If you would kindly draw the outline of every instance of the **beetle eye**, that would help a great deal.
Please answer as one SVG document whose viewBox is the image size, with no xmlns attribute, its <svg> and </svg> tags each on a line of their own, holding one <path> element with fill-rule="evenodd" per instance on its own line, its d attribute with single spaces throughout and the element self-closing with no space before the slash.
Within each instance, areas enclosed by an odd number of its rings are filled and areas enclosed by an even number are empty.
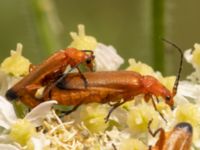
<svg viewBox="0 0 200 150">
<path fill-rule="evenodd" d="M 167 96 L 164 98 L 168 101 L 170 101 L 171 97 L 172 96 Z"/>
<path fill-rule="evenodd" d="M 91 63 L 91 59 L 86 59 L 86 64 L 90 64 Z"/>
</svg>

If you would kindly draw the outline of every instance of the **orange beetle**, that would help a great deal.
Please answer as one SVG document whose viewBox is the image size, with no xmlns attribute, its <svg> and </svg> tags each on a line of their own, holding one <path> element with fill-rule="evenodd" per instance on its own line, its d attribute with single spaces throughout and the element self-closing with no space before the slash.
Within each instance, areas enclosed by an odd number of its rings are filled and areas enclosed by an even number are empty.
<svg viewBox="0 0 200 150">
<path fill-rule="evenodd" d="M 17 83 L 11 88 L 7 91 L 6 96 L 9 100 L 20 98 L 20 95 L 25 95 L 26 99 L 21 99 L 24 103 L 31 107 L 33 107 L 40 103 L 35 99 L 34 98 L 35 93 L 40 87 L 54 83 L 54 81 L 58 80 L 61 76 L 65 76 L 63 74 L 67 66 L 69 66 L 72 68 L 77 68 L 81 75 L 81 73 L 78 67 L 79 64 L 86 63 L 86 66 L 91 70 L 93 70 L 93 60 L 94 58 L 93 51 L 87 50 L 84 51 L 78 50 L 74 48 L 68 48 L 65 50 L 61 50 L 57 52 L 52 55 L 42 63 L 40 65 L 33 67 L 31 67 L 30 72 L 30 73 Z M 90 52 L 89 54 L 86 52 Z M 83 75 L 82 78 L 84 78 Z"/>
<path fill-rule="evenodd" d="M 153 133 L 150 128 L 150 124 L 152 120 L 151 120 L 148 127 L 149 129 L 149 133 L 154 137 L 160 132 L 159 138 L 155 145 L 149 147 L 149 150 L 190 150 L 192 143 L 192 139 L 193 131 L 192 127 L 189 123 L 185 122 L 178 123 L 173 129 L 173 130 L 169 132 L 165 132 L 162 128 L 160 128 Z"/>
</svg>

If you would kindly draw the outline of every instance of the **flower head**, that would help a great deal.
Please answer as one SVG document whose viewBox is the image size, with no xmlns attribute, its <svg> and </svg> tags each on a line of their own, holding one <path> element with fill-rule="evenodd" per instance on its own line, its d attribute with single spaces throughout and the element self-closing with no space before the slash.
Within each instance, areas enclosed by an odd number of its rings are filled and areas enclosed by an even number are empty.
<svg viewBox="0 0 200 150">
<path fill-rule="evenodd" d="M 188 122 L 192 124 L 192 126 L 199 126 L 200 122 L 200 110 L 198 105 L 194 104 L 188 102 L 188 103 L 179 104 L 176 109 L 175 113 L 176 121 L 179 122 Z"/>
<path fill-rule="evenodd" d="M 198 140 L 199 142 L 200 134 L 200 112 L 199 105 L 195 104 L 194 104 L 187 102 L 188 103 L 179 104 L 176 109 L 175 112 L 175 121 L 176 123 L 181 122 L 187 122 L 191 124 L 193 128 L 194 132 L 193 133 L 193 140 L 195 144 Z"/>
<path fill-rule="evenodd" d="M 147 128 L 149 121 L 153 119 L 152 126 L 154 129 L 158 127 L 159 120 L 159 116 L 158 112 L 156 112 L 154 108 L 150 105 L 145 102 L 142 102 L 142 103 L 135 106 L 131 108 L 130 112 L 128 112 L 128 114 L 127 123 L 130 129 L 135 133 L 143 133 L 147 132 Z"/>
<path fill-rule="evenodd" d="M 11 56 L 7 58 L 1 63 L 1 67 L 0 67 L 2 71 L 6 72 L 5 73 L 13 75 L 17 77 L 26 75 L 27 74 L 28 74 L 30 63 L 30 61 L 24 57 L 22 55 L 22 44 L 18 43 L 17 46 L 16 51 L 11 50 Z"/>
<path fill-rule="evenodd" d="M 107 115 L 108 111 L 106 108 L 106 107 L 96 103 L 90 103 L 92 104 L 84 105 L 81 107 L 80 115 L 80 118 L 84 123 L 87 128 L 92 132 L 96 133 L 99 132 L 103 132 L 108 126 L 107 122 L 106 124 L 105 121 L 105 116 Z"/>
<path fill-rule="evenodd" d="M 15 111 L 12 104 L 7 101 L 4 97 L 0 96 L 0 127 L 2 127 L 6 130 L 10 132 L 7 133 L 7 132 L 3 135 L 1 135 L 3 141 L 9 138 L 11 142 L 15 142 L 21 145 L 22 146 L 24 146 L 30 142 L 31 139 L 32 141 L 32 137 L 37 136 L 35 128 L 41 125 L 45 117 L 50 111 L 50 110 L 55 103 L 56 105 L 56 101 L 49 101 L 42 103 L 36 107 L 29 113 L 28 113 L 24 119 L 18 119 L 15 113 Z"/>
<path fill-rule="evenodd" d="M 78 26 L 78 34 L 74 32 L 71 32 L 70 34 L 73 40 L 69 46 L 67 47 L 71 47 L 76 48 L 80 50 L 94 50 L 96 48 L 97 44 L 97 42 L 95 38 L 91 36 L 86 35 L 85 33 L 85 29 L 84 25 L 80 24 Z"/>
<path fill-rule="evenodd" d="M 200 83 L 200 44 L 194 44 L 194 48 L 193 52 L 192 49 L 190 49 L 186 51 L 185 50 L 184 56 L 187 62 L 191 64 L 193 65 L 191 66 L 193 66 L 195 70 L 191 75 L 186 78 L 190 79 L 193 82 Z"/>
<path fill-rule="evenodd" d="M 11 125 L 10 131 L 9 135 L 12 140 L 18 143 L 23 146 L 25 146 L 31 138 L 33 136 L 36 134 L 36 130 L 35 128 L 28 120 L 24 119 L 23 120 L 19 120 L 15 123 Z"/>
</svg>

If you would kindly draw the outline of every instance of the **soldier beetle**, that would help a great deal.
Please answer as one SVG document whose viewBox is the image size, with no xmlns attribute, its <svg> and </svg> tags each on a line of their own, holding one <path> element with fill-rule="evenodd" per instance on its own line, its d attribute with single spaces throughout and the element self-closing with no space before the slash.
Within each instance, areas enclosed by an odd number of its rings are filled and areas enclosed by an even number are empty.
<svg viewBox="0 0 200 150">
<path fill-rule="evenodd" d="M 181 55 L 180 66 L 178 73 L 172 92 L 171 92 L 155 78 L 148 75 L 144 76 L 138 73 L 131 71 L 126 71 L 96 72 L 90 73 L 92 72 L 87 72 L 83 74 L 87 81 L 87 87 L 86 89 L 83 81 L 80 75 L 75 73 L 73 74 L 68 74 L 64 79 L 57 82 L 57 86 L 50 91 L 46 98 L 44 96 L 44 100 L 50 99 L 54 99 L 58 101 L 58 103 L 65 105 L 74 105 L 76 110 L 79 105 L 93 102 L 102 103 L 109 103 L 112 107 L 105 119 L 107 121 L 113 110 L 121 105 L 127 101 L 132 99 L 136 96 L 143 94 L 146 102 L 148 102 L 151 98 L 155 110 L 157 110 L 156 105 L 153 99 L 153 96 L 157 97 L 155 98 L 162 97 L 166 103 L 173 109 L 174 102 L 173 98 L 176 94 L 182 68 L 183 53 L 182 53 L 181 49 L 174 44 L 164 39 L 162 39 L 166 42 L 172 45 L 177 48 Z M 162 114 L 159 112 L 162 118 L 166 121 Z M 110 103 L 114 102 L 114 104 Z"/>
<path fill-rule="evenodd" d="M 87 72 L 83 73 L 83 74 L 87 81 L 87 88 L 85 88 L 85 83 L 81 78 L 80 74 L 76 73 L 69 73 L 62 81 L 57 83 L 56 87 L 52 88 L 47 97 L 43 97 L 43 100 L 54 99 L 58 101 L 58 103 L 65 105 L 71 105 L 78 106 L 82 104 L 85 104 L 93 102 L 102 103 L 108 103 L 113 106 L 106 119 L 107 120 L 113 110 L 119 106 L 127 101 L 132 100 L 136 96 L 143 94 L 145 99 L 148 102 L 151 98 L 153 102 L 153 96 L 158 97 L 162 97 L 169 106 L 173 107 L 174 102 L 173 97 L 175 93 L 172 93 L 154 77 L 148 75 L 144 76 L 138 73 L 131 71 L 105 71 L 103 72 Z"/>
<path fill-rule="evenodd" d="M 52 55 L 42 63 L 40 65 L 36 66 L 30 66 L 30 73 L 17 83 L 10 89 L 7 91 L 6 96 L 9 100 L 20 98 L 21 95 L 25 95 L 25 97 L 22 101 L 29 106 L 33 107 L 40 103 L 34 97 L 36 90 L 45 85 L 50 85 L 52 84 L 61 77 L 63 77 L 66 75 L 65 70 L 68 65 L 72 68 L 77 68 L 82 77 L 82 78 L 85 82 L 85 79 L 78 67 L 79 64 L 85 63 L 88 68 L 92 71 L 93 69 L 93 62 L 94 58 L 93 51 L 87 50 L 80 50 L 73 48 L 66 48 L 68 49 L 58 51 Z"/>
<path fill-rule="evenodd" d="M 157 109 L 154 101 L 153 96 L 157 97 L 162 97 L 169 106 L 173 108 L 174 101 L 173 98 L 177 91 L 178 81 L 179 81 L 182 64 L 183 55 L 181 49 L 174 44 L 170 42 L 165 40 L 167 42 L 176 47 L 181 54 L 180 66 L 176 80 L 172 92 L 171 92 L 155 78 L 148 75 L 144 76 L 138 73 L 131 71 L 113 71 L 97 72 L 75 73 L 70 73 L 63 75 L 58 78 L 61 69 L 57 67 L 54 67 L 47 63 L 46 64 L 47 68 L 43 67 L 48 73 L 44 73 L 38 74 L 37 72 L 32 75 L 31 74 L 23 79 L 13 87 L 7 91 L 6 97 L 10 100 L 18 97 L 23 102 L 29 106 L 33 107 L 42 102 L 51 99 L 57 100 L 59 104 L 68 105 L 74 105 L 76 109 L 79 105 L 93 102 L 104 103 L 109 103 L 112 107 L 107 116 L 105 121 L 107 121 L 112 111 L 119 106 L 127 101 L 132 99 L 136 96 L 143 94 L 145 99 L 148 102 L 151 98 L 155 109 Z M 38 83 L 41 87 L 41 79 L 48 78 L 55 81 L 55 82 L 46 85 L 43 95 L 39 99 L 34 96 L 36 91 L 30 92 L 31 87 Z M 71 61 L 68 61 L 67 65 L 69 64 L 72 66 L 79 64 L 80 63 L 76 63 L 70 64 Z M 55 61 L 59 66 L 58 62 L 62 64 L 63 58 L 62 61 Z M 159 114 L 164 118 L 161 113 Z M 49 73 L 48 68 L 51 72 Z M 76 57 L 73 59 L 76 60 Z M 37 68 L 41 68 L 40 66 Z M 114 104 L 110 103 L 114 102 Z M 59 79 L 56 81 L 54 80 Z"/>
<path fill-rule="evenodd" d="M 190 150 L 192 143 L 193 128 L 192 127 L 189 123 L 185 122 L 178 123 L 171 131 L 167 132 L 165 132 L 163 128 L 160 128 L 158 129 L 153 133 L 150 128 L 150 123 L 151 125 L 152 120 L 151 120 L 148 125 L 149 133 L 154 137 L 159 133 L 160 133 L 159 138 L 155 145 L 156 146 L 151 146 L 150 145 L 149 150 Z"/>
</svg>

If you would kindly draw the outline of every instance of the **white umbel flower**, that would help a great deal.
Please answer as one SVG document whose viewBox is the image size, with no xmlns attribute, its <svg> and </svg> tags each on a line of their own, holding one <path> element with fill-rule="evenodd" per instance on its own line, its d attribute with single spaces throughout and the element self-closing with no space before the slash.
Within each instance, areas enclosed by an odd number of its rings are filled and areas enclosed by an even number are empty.
<svg viewBox="0 0 200 150">
<path fill-rule="evenodd" d="M 35 135 L 35 127 L 41 126 L 44 119 L 49 112 L 53 105 L 54 105 L 58 102 L 54 101 L 48 101 L 40 104 L 36 107 L 29 113 L 26 115 L 24 119 L 18 119 L 15 113 L 15 111 L 12 104 L 5 99 L 4 97 L 0 96 L 0 127 L 4 128 L 6 132 L 2 132 L 0 136 L 0 149 L 9 150 L 16 150 L 21 146 L 19 145 L 24 146 L 24 144 L 21 144 L 19 139 L 24 139 L 28 141 L 24 141 L 22 142 L 28 144 L 28 142 L 32 142 L 33 147 L 38 149 L 37 150 L 43 149 L 42 147 L 46 144 L 45 142 L 41 142 L 40 135 Z M 27 129 L 28 130 L 23 130 L 23 129 Z M 40 146 L 40 148 L 37 147 Z"/>
<path fill-rule="evenodd" d="M 116 49 L 112 46 L 107 46 L 101 43 L 99 43 L 98 42 L 97 47 L 94 51 L 95 58 L 96 70 L 99 71 L 112 71 L 117 70 L 120 66 L 121 65 L 125 62 L 124 61 L 122 57 L 118 55 Z"/>
</svg>

